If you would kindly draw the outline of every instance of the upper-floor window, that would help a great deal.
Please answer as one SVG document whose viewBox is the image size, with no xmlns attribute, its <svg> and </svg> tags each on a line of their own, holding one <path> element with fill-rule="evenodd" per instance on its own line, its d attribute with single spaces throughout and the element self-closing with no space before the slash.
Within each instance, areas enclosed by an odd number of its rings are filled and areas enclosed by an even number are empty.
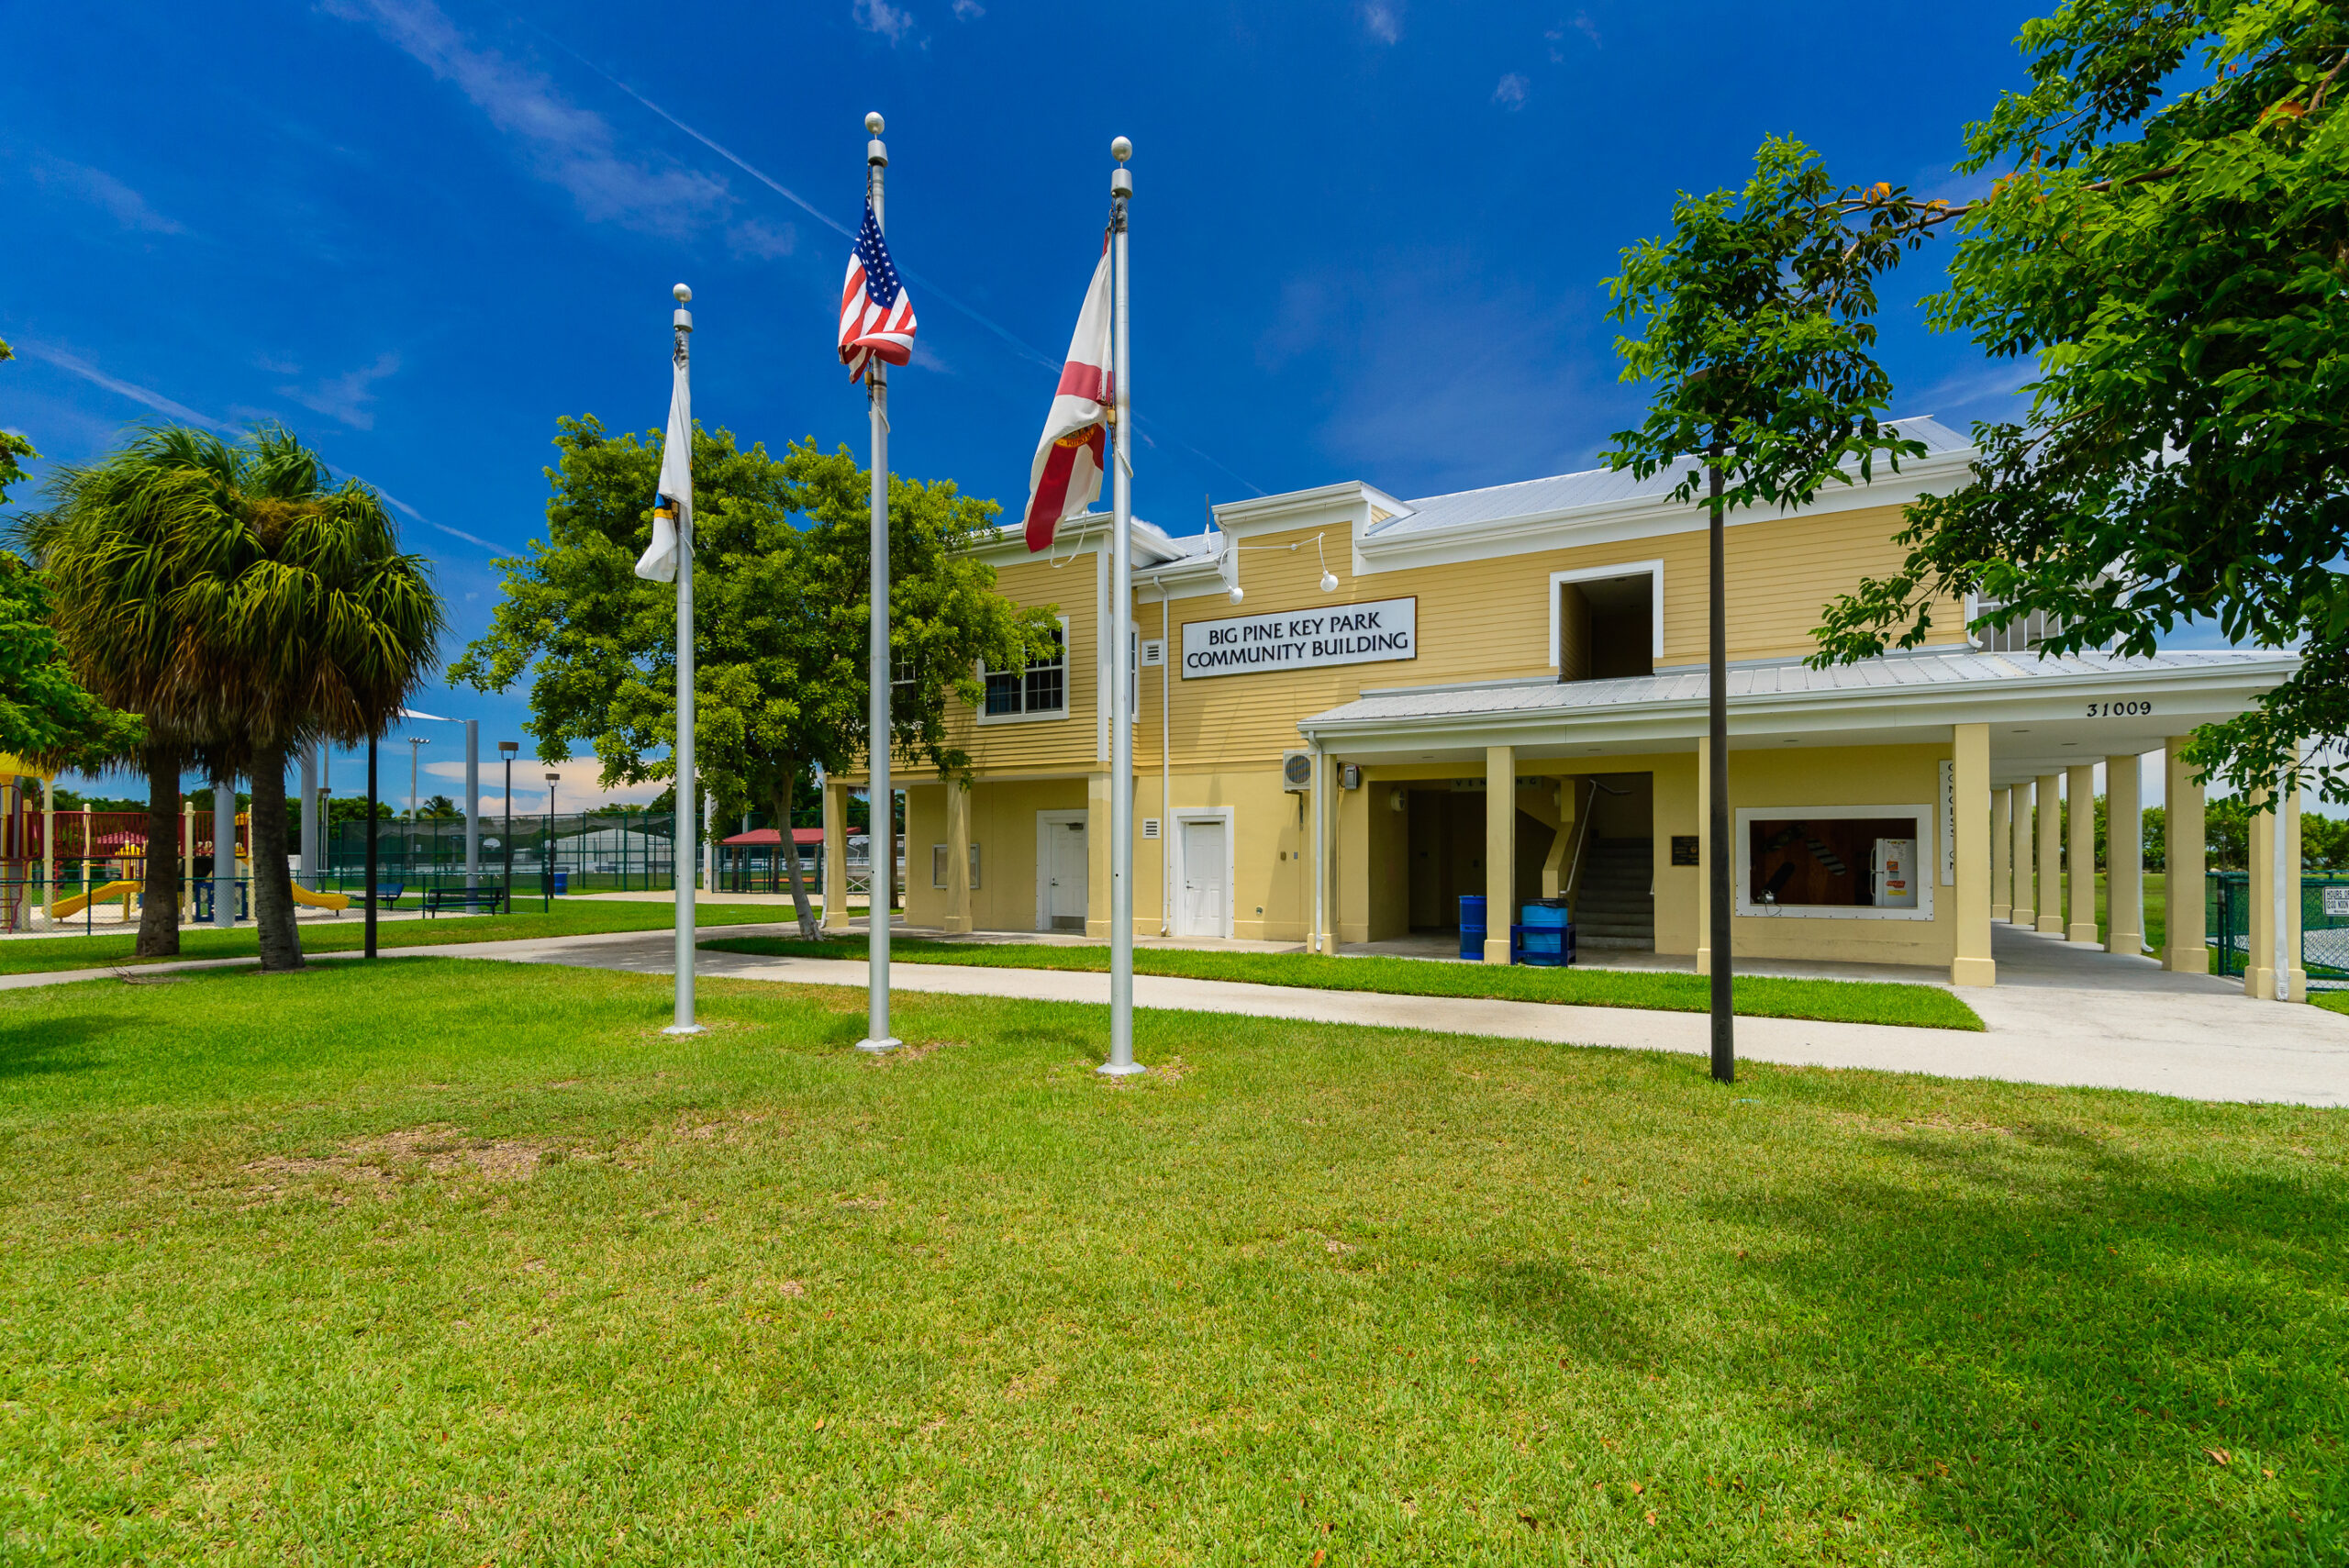
<svg viewBox="0 0 2349 1568">
<path fill-rule="evenodd" d="M 1053 648 L 1049 657 L 1032 660 L 1020 671 L 984 670 L 985 699 L 981 720 L 1066 717 L 1068 710 L 1067 625 L 1064 617 L 1052 634 Z"/>
<path fill-rule="evenodd" d="M 1562 683 L 1650 674 L 1661 651 L 1662 562 L 1653 561 L 1551 573 L 1551 661 Z"/>
</svg>

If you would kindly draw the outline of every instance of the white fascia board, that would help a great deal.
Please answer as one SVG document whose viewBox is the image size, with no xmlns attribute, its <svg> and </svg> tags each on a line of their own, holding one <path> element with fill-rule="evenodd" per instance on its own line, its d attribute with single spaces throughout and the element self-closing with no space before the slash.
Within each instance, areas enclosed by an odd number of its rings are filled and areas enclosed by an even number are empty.
<svg viewBox="0 0 2349 1568">
<path fill-rule="evenodd" d="M 1353 552 L 1357 575 L 1483 560 L 1584 545 L 1617 543 L 1702 530 L 1709 527 L 1709 508 L 1654 495 L 1613 500 L 1419 532 L 1358 536 Z M 1897 475 L 1887 473 L 1866 484 L 1828 484 L 1809 505 L 1789 510 L 1744 508 L 1730 511 L 1724 526 L 1734 527 L 1787 517 L 1804 517 L 1906 503 L 1920 496 L 1952 494 L 1971 481 L 1973 452 L 1969 450 L 1907 462 Z"/>
<path fill-rule="evenodd" d="M 977 537 L 962 553 L 998 567 L 1041 559 L 1044 552 L 1030 553 L 1026 545 L 1024 525 L 1015 522 L 996 526 Z M 1062 524 L 1052 554 L 1056 561 L 1108 550 L 1113 520 L 1112 515 L 1097 511 Z M 1164 562 L 1188 559 L 1174 551 L 1170 535 L 1138 517 L 1130 520 L 1130 541 L 1138 571 Z"/>
<path fill-rule="evenodd" d="M 1212 510 L 1219 529 L 1233 538 L 1243 538 L 1273 531 L 1287 531 L 1317 525 L 1351 524 L 1366 528 L 1369 507 L 1375 503 L 1408 514 L 1408 507 L 1360 481 L 1347 481 L 1301 491 L 1216 505 Z"/>
<path fill-rule="evenodd" d="M 2218 668 L 2107 671 L 2040 680 L 2005 679 L 1898 686 L 1874 686 L 1732 696 L 1726 706 L 1731 735 L 1774 735 L 1795 729 L 1808 735 L 1898 728 L 1944 730 L 1957 723 L 2051 723 L 2074 718 L 2087 701 L 2121 689 L 2161 704 L 2164 717 L 2190 727 L 2242 712 L 2297 668 L 2298 659 L 2280 655 Z M 1308 740 L 1329 742 L 1358 741 L 1389 747 L 1458 745 L 1475 734 L 1482 745 L 1550 743 L 1570 728 L 1575 740 L 1596 743 L 1688 737 L 1707 723 L 1708 701 L 1699 695 L 1582 708 L 1542 708 L 1298 723 Z"/>
</svg>

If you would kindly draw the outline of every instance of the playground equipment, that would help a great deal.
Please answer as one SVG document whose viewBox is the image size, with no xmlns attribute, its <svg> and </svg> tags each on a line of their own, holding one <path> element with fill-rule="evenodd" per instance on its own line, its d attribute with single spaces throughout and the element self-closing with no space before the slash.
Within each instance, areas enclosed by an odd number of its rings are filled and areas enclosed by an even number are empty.
<svg viewBox="0 0 2349 1568">
<path fill-rule="evenodd" d="M 127 923 L 130 920 L 132 899 L 142 895 L 143 882 L 134 879 L 123 879 L 114 881 L 77 895 L 56 900 L 51 918 L 63 919 L 80 914 L 91 905 L 108 903 L 119 896 L 122 903 L 122 919 Z"/>
</svg>

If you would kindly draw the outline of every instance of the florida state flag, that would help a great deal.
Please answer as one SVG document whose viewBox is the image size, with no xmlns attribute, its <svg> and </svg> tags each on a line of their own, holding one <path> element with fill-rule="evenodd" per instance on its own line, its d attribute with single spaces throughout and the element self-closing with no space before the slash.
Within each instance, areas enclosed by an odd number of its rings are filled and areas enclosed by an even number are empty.
<svg viewBox="0 0 2349 1568">
<path fill-rule="evenodd" d="M 1099 495 L 1105 465 L 1106 423 L 1113 395 L 1110 367 L 1110 255 L 1106 244 L 1086 295 L 1032 465 L 1030 493 L 1025 517 L 1025 538 L 1030 552 L 1050 550 L 1060 523 L 1085 514 Z"/>
</svg>

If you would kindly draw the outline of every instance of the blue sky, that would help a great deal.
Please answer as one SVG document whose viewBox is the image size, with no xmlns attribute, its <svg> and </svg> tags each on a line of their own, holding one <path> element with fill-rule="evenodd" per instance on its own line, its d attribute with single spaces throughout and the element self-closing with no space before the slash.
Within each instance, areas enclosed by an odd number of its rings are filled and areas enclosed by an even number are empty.
<svg viewBox="0 0 2349 1568">
<path fill-rule="evenodd" d="M 554 419 L 579 412 L 643 430 L 664 419 L 670 284 L 696 289 L 696 413 L 747 439 L 863 443 L 863 403 L 833 358 L 837 288 L 861 203 L 864 112 L 888 117 L 890 239 L 921 316 L 919 360 L 893 380 L 894 466 L 1019 505 L 1033 442 L 1098 241 L 1115 134 L 1133 139 L 1134 394 L 1142 429 L 1136 509 L 1175 532 L 1197 528 L 1205 503 L 1357 477 L 1408 496 L 1587 466 L 1637 405 L 1616 373 L 1601 284 L 1622 247 L 1664 227 L 1674 192 L 1736 183 L 1765 134 L 1810 140 L 1838 175 L 1956 195 L 1961 128 L 2022 74 L 2011 40 L 2032 6 L 1350 3 L 1090 6 L 967 0 L 624 6 L 594 0 L 256 0 L 209 7 L 121 2 L 15 9 L 0 100 L 0 190 L 17 241 L 0 250 L 0 331 L 19 355 L 0 371 L 0 425 L 29 435 L 48 461 L 88 459 L 146 419 L 285 420 L 329 459 L 397 498 L 410 546 L 433 558 L 462 641 L 481 630 L 499 591 L 492 562 L 540 529 Z M 1918 263 L 1883 322 L 1900 409 L 1964 421 L 2009 412 L 2019 373 L 1926 331 L 1913 304 L 1935 272 Z M 523 691 L 432 692 L 417 706 L 518 738 Z M 432 766 L 456 767 L 458 731 L 430 725 Z M 565 768 L 565 805 L 597 794 L 584 760 Z M 396 740 L 385 755 L 386 794 L 406 787 Z"/>
</svg>

